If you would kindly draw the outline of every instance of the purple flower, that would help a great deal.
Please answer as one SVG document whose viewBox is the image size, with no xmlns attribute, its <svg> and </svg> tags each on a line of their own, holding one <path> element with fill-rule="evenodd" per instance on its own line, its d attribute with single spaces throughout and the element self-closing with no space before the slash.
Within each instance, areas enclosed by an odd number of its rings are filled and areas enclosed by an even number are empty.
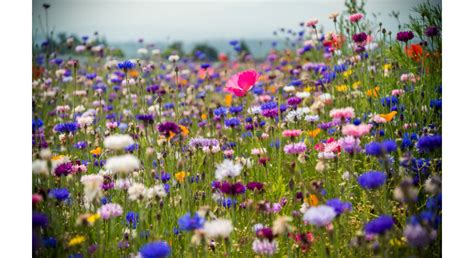
<svg viewBox="0 0 474 258">
<path fill-rule="evenodd" d="M 158 131 L 168 137 L 169 137 L 171 133 L 178 134 L 181 132 L 181 128 L 175 123 L 173 122 L 167 121 L 158 125 Z"/>
<path fill-rule="evenodd" d="M 352 36 L 353 41 L 357 43 L 361 43 L 367 40 L 367 34 L 364 32 L 360 32 L 362 33 L 357 33 Z"/>
<path fill-rule="evenodd" d="M 429 26 L 429 28 L 428 26 L 424 32 L 424 34 L 428 37 L 432 37 L 437 36 L 439 35 L 439 31 L 437 27 L 435 26 Z"/>
<path fill-rule="evenodd" d="M 396 38 L 398 41 L 407 42 L 415 37 L 414 36 L 414 35 L 412 31 L 400 31 L 402 32 L 398 32 Z"/>
</svg>

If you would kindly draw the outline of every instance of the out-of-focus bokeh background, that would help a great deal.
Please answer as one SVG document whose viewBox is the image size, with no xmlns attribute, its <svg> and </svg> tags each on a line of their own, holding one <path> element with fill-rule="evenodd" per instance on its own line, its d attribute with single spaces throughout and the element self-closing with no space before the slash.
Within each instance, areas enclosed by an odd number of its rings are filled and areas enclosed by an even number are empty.
<svg viewBox="0 0 474 258">
<path fill-rule="evenodd" d="M 95 37 L 93 33 L 98 32 L 98 38 L 105 39 L 108 45 L 122 49 L 126 57 L 135 56 L 140 45 L 137 40 L 143 39 L 145 44 L 152 44 L 162 49 L 175 42 L 181 42 L 184 51 L 190 51 L 197 43 L 205 43 L 215 48 L 220 52 L 232 52 L 232 47 L 227 43 L 233 39 L 245 40 L 253 55 L 258 58 L 266 54 L 274 41 L 284 42 L 286 37 L 301 30 L 300 23 L 312 18 L 318 18 L 323 29 L 331 31 L 334 25 L 328 17 L 330 12 L 344 10 L 344 0 L 200 0 L 33 0 L 33 42 L 39 45 L 45 38 L 45 13 L 42 5 L 48 2 L 51 6 L 48 10 L 48 26 L 57 36 L 61 33 L 66 33 L 66 36 L 74 35 L 80 38 L 84 36 Z M 418 0 L 368 0 L 365 7 L 368 16 L 372 18 L 376 15 L 376 20 L 384 21 L 384 27 L 392 31 L 398 31 L 398 22 L 391 11 L 399 12 L 398 18 L 401 23 L 407 22 L 410 10 L 422 1 Z M 282 34 L 281 28 L 286 29 Z"/>
</svg>

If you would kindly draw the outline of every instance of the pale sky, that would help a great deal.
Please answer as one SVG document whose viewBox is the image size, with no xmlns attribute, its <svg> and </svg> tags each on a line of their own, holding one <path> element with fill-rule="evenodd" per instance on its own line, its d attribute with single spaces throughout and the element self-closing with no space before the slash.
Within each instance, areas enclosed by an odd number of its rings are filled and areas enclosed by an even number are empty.
<svg viewBox="0 0 474 258">
<path fill-rule="evenodd" d="M 327 28 L 332 28 L 332 23 L 328 18 L 329 13 L 336 11 L 340 12 L 345 9 L 344 0 L 211 0 L 204 1 L 192 0 L 48 0 L 33 0 L 33 36 L 36 30 L 41 33 L 38 16 L 44 17 L 43 3 L 50 3 L 49 16 L 49 25 L 55 28 L 55 32 L 63 32 L 74 33 L 79 36 L 92 35 L 95 30 L 105 36 L 109 42 L 135 41 L 139 38 L 143 38 L 147 41 L 155 41 L 180 40 L 191 41 L 221 39 L 253 39 L 272 38 L 272 32 L 276 29 L 283 27 L 288 28 L 297 28 L 300 22 L 313 18 L 318 18 L 321 24 Z M 402 22 L 407 21 L 410 10 L 423 0 L 367 0 L 366 9 L 369 18 L 373 12 L 382 14 L 382 20 L 388 29 L 397 31 L 397 22 L 387 15 L 393 10 L 400 11 L 400 18 Z"/>
</svg>

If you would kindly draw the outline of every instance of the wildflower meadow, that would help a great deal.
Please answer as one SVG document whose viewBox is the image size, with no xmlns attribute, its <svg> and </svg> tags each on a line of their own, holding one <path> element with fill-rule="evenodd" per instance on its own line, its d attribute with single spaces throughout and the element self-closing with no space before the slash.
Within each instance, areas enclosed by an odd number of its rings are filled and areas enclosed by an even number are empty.
<svg viewBox="0 0 474 258">
<path fill-rule="evenodd" d="M 401 23 L 396 31 L 385 29 L 383 21 L 374 22 L 359 1 L 347 1 L 337 13 L 329 10 L 325 17 L 302 17 L 297 29 L 288 34 L 285 28 L 273 32 L 278 40 L 263 58 L 252 57 L 242 39 L 228 40 L 233 52 L 217 53 L 215 61 L 209 57 L 213 52 L 206 48 L 190 52 L 156 48 L 141 41 L 134 57 L 126 57 L 92 35 L 58 40 L 51 24 L 45 23 L 46 39 L 33 45 L 32 118 L 32 224 L 34 257 L 414 257 L 441 257 L 442 185 L 442 161 L 441 6 L 428 1 L 420 3 L 413 9 L 407 22 Z M 53 11 L 51 5 L 44 3 L 43 18 Z M 321 20 L 329 20 L 334 27 L 320 27 Z"/>
</svg>

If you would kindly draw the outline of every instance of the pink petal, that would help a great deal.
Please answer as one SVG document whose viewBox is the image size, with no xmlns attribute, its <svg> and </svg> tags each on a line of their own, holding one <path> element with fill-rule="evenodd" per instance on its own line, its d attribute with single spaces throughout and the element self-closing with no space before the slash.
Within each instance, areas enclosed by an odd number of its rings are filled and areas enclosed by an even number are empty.
<svg viewBox="0 0 474 258">
<path fill-rule="evenodd" d="M 259 75 L 258 74 L 255 70 L 246 70 L 248 71 L 244 71 L 238 74 L 238 83 L 239 87 L 243 89 L 246 92 L 251 89 L 252 85 L 253 87 L 254 85 L 258 79 Z"/>
</svg>

